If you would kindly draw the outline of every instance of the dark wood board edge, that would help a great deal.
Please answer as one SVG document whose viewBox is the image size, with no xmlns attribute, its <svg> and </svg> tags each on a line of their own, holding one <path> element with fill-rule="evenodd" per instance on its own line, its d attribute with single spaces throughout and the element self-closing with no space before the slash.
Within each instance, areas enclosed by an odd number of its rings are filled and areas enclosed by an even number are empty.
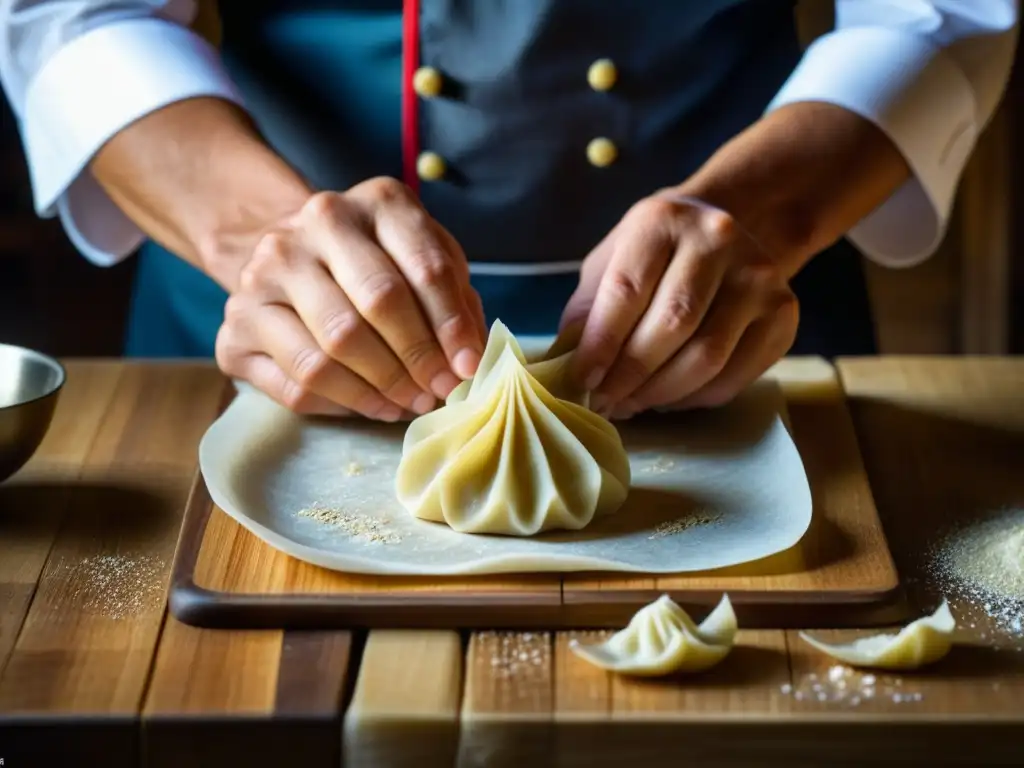
<svg viewBox="0 0 1024 768">
<path fill-rule="evenodd" d="M 421 592 L 396 592 L 376 595 L 360 594 L 308 595 L 304 594 L 236 594 L 210 590 L 195 583 L 194 574 L 203 537 L 214 506 L 201 473 L 197 472 L 189 496 L 173 565 L 168 600 L 169 611 L 178 621 L 203 628 L 270 629 L 468 628 L 473 626 L 518 627 L 533 621 L 536 627 L 558 624 L 561 608 L 560 593 L 500 591 L 481 596 L 472 594 L 433 595 Z"/>
<path fill-rule="evenodd" d="M 195 627 L 233 629 L 553 629 L 620 628 L 634 613 L 666 592 L 686 610 L 696 613 L 707 611 L 721 599 L 722 590 L 671 590 L 616 591 L 563 589 L 554 599 L 546 593 L 500 591 L 488 594 L 431 594 L 420 592 L 391 592 L 384 594 L 236 594 L 211 590 L 195 584 L 194 575 L 205 532 L 214 507 L 201 471 L 196 467 L 172 567 L 168 601 L 169 612 L 178 620 Z M 881 626 L 900 622 L 909 615 L 909 607 L 893 563 L 894 584 L 880 585 L 877 590 L 834 590 L 825 595 L 798 592 L 728 591 L 741 626 L 752 629 L 836 628 Z M 859 452 L 859 443 L 844 395 L 834 406 L 842 410 Z M 225 409 L 237 393 L 229 380 L 220 409 Z"/>
<path fill-rule="evenodd" d="M 721 590 L 565 591 L 557 601 L 537 593 L 500 591 L 483 596 L 471 594 L 432 595 L 421 592 L 395 592 L 377 595 L 237 594 L 214 591 L 195 584 L 194 575 L 199 549 L 214 506 L 201 475 L 197 472 L 189 498 L 173 567 L 168 601 L 170 613 L 179 621 L 196 627 L 234 629 L 364 629 L 381 628 L 414 629 L 486 629 L 601 628 L 622 627 L 635 612 L 667 591 L 684 608 L 695 613 L 710 609 L 721 599 Z M 837 590 L 824 596 L 797 592 L 729 591 L 729 595 L 742 627 L 771 629 L 875 626 L 898 622 L 908 614 L 901 585 L 878 591 Z"/>
</svg>

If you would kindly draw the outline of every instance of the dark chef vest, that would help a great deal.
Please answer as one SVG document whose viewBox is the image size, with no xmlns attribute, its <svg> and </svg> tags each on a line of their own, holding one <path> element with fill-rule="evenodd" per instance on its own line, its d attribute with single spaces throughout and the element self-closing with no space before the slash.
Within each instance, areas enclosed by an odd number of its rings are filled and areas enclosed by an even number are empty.
<svg viewBox="0 0 1024 768">
<path fill-rule="evenodd" d="M 373 176 L 405 178 L 417 191 L 426 209 L 453 233 L 466 252 L 489 319 L 501 318 L 517 333 L 554 333 L 562 307 L 576 284 L 579 262 L 635 202 L 664 186 L 681 183 L 723 143 L 758 119 L 801 56 L 790 0 L 404 0 L 386 0 L 294 1 L 220 2 L 220 46 L 229 69 L 267 141 L 317 188 L 342 190 Z M 210 279 L 153 244 L 143 247 L 128 346 L 129 355 L 210 355 L 226 296 Z M 858 254 L 844 241 L 816 258 L 795 282 L 804 317 L 796 352 L 851 354 L 872 351 L 872 333 Z M 600 91 L 588 83 L 588 69 L 597 60 L 609 60 L 617 73 L 612 88 Z M 428 67 L 440 83 L 440 93 L 420 95 L 413 87 L 415 70 Z M 416 176 L 417 163 L 427 152 L 443 162 L 443 175 L 427 181 Z M 615 148 L 613 162 L 593 165 L 587 149 L 596 139 Z"/>
</svg>

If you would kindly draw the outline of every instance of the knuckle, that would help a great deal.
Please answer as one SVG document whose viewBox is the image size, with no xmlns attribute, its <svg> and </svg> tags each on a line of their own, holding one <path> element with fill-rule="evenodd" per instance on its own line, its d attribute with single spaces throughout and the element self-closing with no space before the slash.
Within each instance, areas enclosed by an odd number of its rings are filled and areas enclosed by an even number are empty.
<svg viewBox="0 0 1024 768">
<path fill-rule="evenodd" d="M 298 384 L 305 388 L 313 388 L 322 377 L 330 364 L 330 358 L 320 350 L 306 347 L 302 349 L 296 354 L 292 364 L 292 374 Z"/>
<path fill-rule="evenodd" d="M 388 273 L 376 273 L 365 280 L 358 293 L 360 310 L 366 316 L 372 319 L 380 319 L 395 309 L 403 291 L 403 283 L 399 276 Z"/>
<path fill-rule="evenodd" d="M 410 369 L 423 367 L 439 354 L 439 350 L 432 339 L 427 338 L 416 341 L 404 348 L 401 353 L 400 356 L 405 363 Z"/>
<path fill-rule="evenodd" d="M 622 378 L 629 382 L 641 382 L 647 380 L 654 371 L 651 366 L 638 356 L 630 352 L 624 352 L 616 363 L 616 368 L 618 368 Z"/>
<path fill-rule="evenodd" d="M 254 253 L 253 255 L 240 271 L 239 276 L 239 285 L 243 293 L 257 293 L 265 286 L 267 268 L 262 259 L 258 253 Z"/>
<path fill-rule="evenodd" d="M 451 284 L 455 277 L 455 270 L 453 265 L 442 250 L 438 247 L 429 247 L 414 255 L 409 260 L 409 277 L 414 284 L 429 287 L 439 287 Z"/>
<path fill-rule="evenodd" d="M 378 391 L 386 397 L 391 400 L 401 395 L 406 388 L 406 376 L 404 370 L 400 367 L 395 367 L 384 373 L 377 384 Z"/>
<path fill-rule="evenodd" d="M 222 326 L 218 332 L 215 342 L 215 360 L 218 367 L 223 373 L 229 376 L 237 376 L 239 372 L 238 367 L 238 357 L 236 353 L 236 346 L 234 342 L 233 335 L 227 327 Z"/>
<path fill-rule="evenodd" d="M 333 359 L 342 359 L 349 349 L 357 333 L 360 323 L 359 319 L 354 313 L 336 312 L 327 316 L 321 323 L 324 349 Z"/>
<path fill-rule="evenodd" d="M 630 211 L 630 218 L 639 225 L 652 227 L 661 226 L 678 214 L 678 204 L 670 199 L 655 196 L 646 198 L 635 204 Z"/>
<path fill-rule="evenodd" d="M 327 191 L 322 191 L 314 194 L 309 198 L 303 208 L 302 213 L 306 216 L 315 220 L 329 219 L 335 217 L 338 213 L 342 203 L 342 198 L 339 193 Z"/>
<path fill-rule="evenodd" d="M 589 351 L 588 358 L 592 365 L 606 367 L 614 361 L 616 353 L 621 347 L 622 341 L 614 332 L 602 325 L 601 327 L 589 327 L 585 329 L 586 347 Z"/>
<path fill-rule="evenodd" d="M 609 298 L 618 304 L 630 306 L 642 301 L 644 295 L 644 291 L 638 276 L 619 270 L 610 270 L 606 276 L 604 288 Z"/>
<path fill-rule="evenodd" d="M 690 293 L 682 292 L 674 295 L 661 307 L 657 315 L 658 323 L 661 330 L 671 335 L 682 335 L 690 333 L 699 324 L 700 314 L 696 301 Z"/>
<path fill-rule="evenodd" d="M 248 305 L 241 297 L 236 294 L 228 297 L 225 303 L 224 312 L 224 317 L 225 325 L 229 327 L 233 327 L 238 324 L 245 318 L 248 313 Z"/>
<path fill-rule="evenodd" d="M 693 342 L 695 346 L 694 352 L 698 366 L 704 369 L 717 372 L 724 368 L 729 356 L 729 348 L 724 338 L 717 336 L 709 336 Z"/>
<path fill-rule="evenodd" d="M 283 385 L 281 393 L 281 401 L 284 406 L 290 410 L 296 412 L 300 412 L 308 408 L 310 402 L 313 397 L 313 393 L 306 387 L 296 382 L 289 380 Z"/>
<path fill-rule="evenodd" d="M 472 324 L 470 318 L 461 311 L 454 311 L 440 319 L 436 324 L 436 332 L 439 338 L 458 339 L 462 339 L 472 336 Z"/>
<path fill-rule="evenodd" d="M 293 251 L 290 240 L 283 232 L 270 232 L 260 240 L 256 250 L 257 260 L 271 266 L 280 266 L 287 265 L 291 259 Z"/>
<path fill-rule="evenodd" d="M 711 208 L 702 213 L 702 227 L 713 242 L 724 242 L 733 239 L 737 233 L 737 223 L 734 217 L 728 213 L 716 208 Z"/>
<path fill-rule="evenodd" d="M 386 204 L 409 199 L 410 190 L 404 183 L 392 177 L 383 176 L 373 178 L 359 185 L 360 192 L 364 194 L 372 202 L 378 204 Z"/>
</svg>

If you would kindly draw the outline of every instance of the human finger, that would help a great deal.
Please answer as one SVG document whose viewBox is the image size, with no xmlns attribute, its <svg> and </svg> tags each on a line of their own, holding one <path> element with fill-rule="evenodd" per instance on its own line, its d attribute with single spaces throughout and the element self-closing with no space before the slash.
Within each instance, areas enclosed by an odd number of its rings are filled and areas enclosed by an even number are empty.
<svg viewBox="0 0 1024 768">
<path fill-rule="evenodd" d="M 794 299 L 782 303 L 771 316 L 757 321 L 747 329 L 725 367 L 712 379 L 688 396 L 671 406 L 673 410 L 716 407 L 729 402 L 764 373 L 790 350 L 795 340 L 799 321 L 798 305 Z"/>
<path fill-rule="evenodd" d="M 466 300 L 465 289 L 469 283 L 468 268 L 463 268 L 465 260 L 461 252 L 451 253 L 452 241 L 441 236 L 424 210 L 412 199 L 401 198 L 380 209 L 375 217 L 377 239 L 381 246 L 391 257 L 415 295 L 453 371 L 466 378 L 473 375 L 481 359 L 483 348 L 478 320 L 473 308 Z"/>
<path fill-rule="evenodd" d="M 634 412 L 678 401 L 698 390 L 720 373 L 732 357 L 740 340 L 749 325 L 757 319 L 760 309 L 755 303 L 743 300 L 743 296 L 731 291 L 720 291 L 707 314 L 705 321 L 695 335 L 652 377 L 621 405 Z"/>
<path fill-rule="evenodd" d="M 574 376 L 590 391 L 598 388 L 617 359 L 620 351 L 650 302 L 672 255 L 673 245 L 670 231 L 665 227 L 647 224 L 641 219 L 622 228 L 614 242 L 612 255 L 597 287 L 572 363 Z"/>
<path fill-rule="evenodd" d="M 405 409 L 421 414 L 432 410 L 436 403 L 434 395 L 418 386 L 392 351 L 360 315 L 322 263 L 310 259 L 281 277 L 288 301 L 322 350 L 333 359 L 352 371 L 394 403 Z"/>
<path fill-rule="evenodd" d="M 632 395 L 675 355 L 698 330 L 714 300 L 730 262 L 728 249 L 717 249 L 698 234 L 683 238 L 648 306 L 620 352 L 595 396 L 595 407 L 611 407 Z"/>
<path fill-rule="evenodd" d="M 312 415 L 347 416 L 353 414 L 350 409 L 310 392 L 300 392 L 300 387 L 286 376 L 277 364 L 265 354 L 258 351 L 241 332 L 237 323 L 225 322 L 218 331 L 215 344 L 215 358 L 220 370 L 229 377 L 246 381 L 279 403 L 298 413 Z"/>
<path fill-rule="evenodd" d="M 395 421 L 401 416 L 402 408 L 391 402 L 359 376 L 323 351 L 292 309 L 277 305 L 270 305 L 262 308 L 256 324 L 249 329 L 258 339 L 257 349 L 263 350 L 282 370 L 287 377 L 298 386 L 296 390 L 287 392 L 289 400 L 301 400 L 306 394 L 316 394 L 372 419 Z"/>
<path fill-rule="evenodd" d="M 387 344 L 403 364 L 419 387 L 441 398 L 445 398 L 460 381 L 450 369 L 448 360 L 424 317 L 414 294 L 390 257 L 373 241 L 368 222 L 357 217 L 333 198 L 327 197 L 310 211 L 306 228 L 312 249 L 321 256 L 335 280 L 361 315 Z"/>
</svg>

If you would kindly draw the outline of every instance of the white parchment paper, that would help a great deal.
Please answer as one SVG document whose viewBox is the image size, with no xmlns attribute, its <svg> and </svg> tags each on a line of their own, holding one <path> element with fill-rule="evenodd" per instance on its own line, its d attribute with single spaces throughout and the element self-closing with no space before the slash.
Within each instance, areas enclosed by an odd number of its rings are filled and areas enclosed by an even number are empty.
<svg viewBox="0 0 1024 768">
<path fill-rule="evenodd" d="M 801 460 L 780 416 L 783 400 L 775 382 L 764 380 L 723 410 L 674 414 L 649 414 L 619 426 L 631 458 L 633 481 L 628 501 L 618 512 L 582 530 L 524 538 L 459 534 L 444 525 L 412 518 L 395 499 L 393 486 L 405 425 L 382 425 L 359 419 L 319 420 L 299 418 L 256 391 L 245 388 L 205 435 L 200 446 L 200 467 L 214 501 L 238 522 L 272 546 L 296 558 L 335 570 L 368 574 L 447 575 L 549 571 L 601 571 L 671 573 L 710 569 L 760 559 L 791 547 L 806 533 L 812 514 L 811 494 Z M 327 513 L 310 516 L 311 509 Z"/>
</svg>

